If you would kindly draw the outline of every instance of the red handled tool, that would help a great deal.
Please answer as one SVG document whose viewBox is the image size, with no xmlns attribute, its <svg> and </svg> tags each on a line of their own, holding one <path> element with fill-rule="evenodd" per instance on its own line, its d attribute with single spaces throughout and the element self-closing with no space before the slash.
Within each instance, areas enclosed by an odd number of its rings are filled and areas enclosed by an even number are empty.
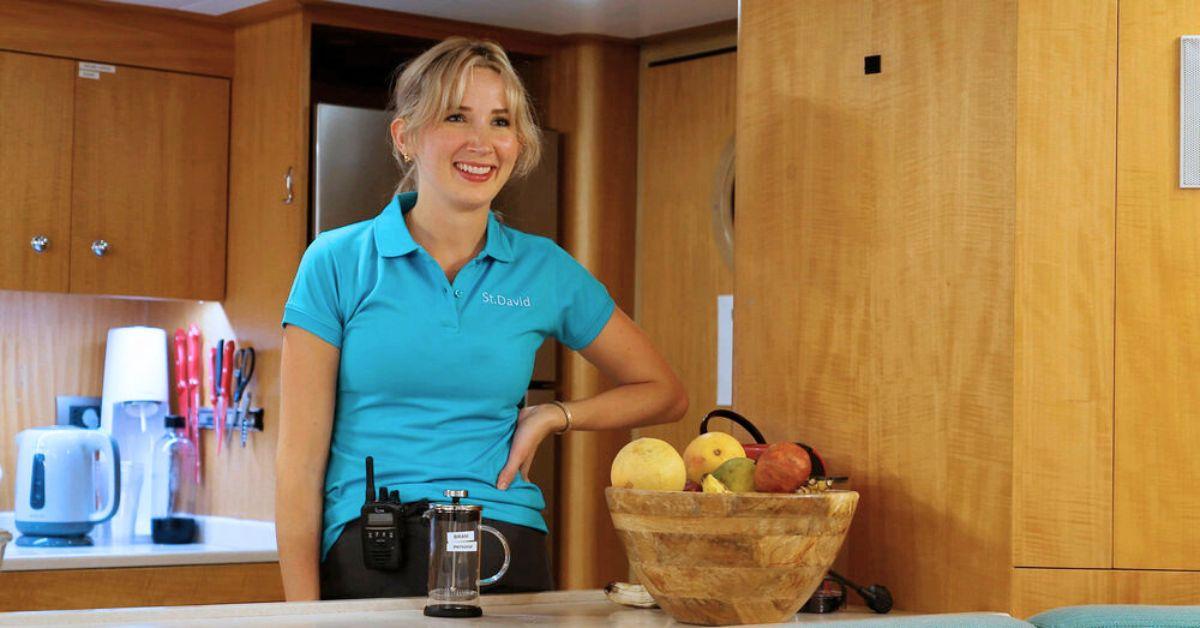
<svg viewBox="0 0 1200 628">
<path fill-rule="evenodd" d="M 187 363 L 186 354 L 186 332 L 181 328 L 175 331 L 173 336 L 175 389 L 177 404 L 177 414 L 186 418 L 189 414 L 189 402 L 186 367 Z"/>
<path fill-rule="evenodd" d="M 221 354 L 218 359 L 220 364 L 219 375 L 219 388 L 217 394 L 217 401 L 215 417 L 217 440 L 217 451 L 220 455 L 226 431 L 226 414 L 229 406 L 234 360 L 234 355 L 236 344 L 234 340 L 226 340 L 221 346 Z"/>
<path fill-rule="evenodd" d="M 201 361 L 201 342 L 200 331 L 197 325 L 193 323 L 188 327 L 186 354 L 187 359 L 188 395 L 190 399 L 188 409 L 189 413 L 187 417 L 187 432 L 197 450 L 196 463 L 196 482 L 199 483 L 201 479 L 201 461 L 198 421 L 199 410 L 201 403 L 200 380 L 202 368 Z"/>
</svg>

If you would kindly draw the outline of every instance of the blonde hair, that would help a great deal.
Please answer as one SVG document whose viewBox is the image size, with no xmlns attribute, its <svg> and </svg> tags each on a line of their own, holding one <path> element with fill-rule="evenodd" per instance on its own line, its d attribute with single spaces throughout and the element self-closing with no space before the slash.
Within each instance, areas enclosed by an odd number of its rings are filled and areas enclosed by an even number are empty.
<svg viewBox="0 0 1200 628">
<path fill-rule="evenodd" d="M 397 69 L 389 107 L 392 122 L 400 118 L 405 121 L 402 142 L 411 146 L 424 130 L 440 121 L 442 117 L 460 106 L 472 68 L 490 69 L 498 73 L 502 81 L 512 124 L 521 147 L 511 177 L 516 178 L 525 176 L 535 168 L 540 158 L 541 146 L 541 132 L 536 123 L 528 94 L 504 50 L 496 42 L 456 36 L 442 41 Z M 404 162 L 394 139 L 391 152 L 400 169 L 401 179 L 395 190 L 396 194 L 416 189 L 417 170 L 414 162 Z"/>
</svg>

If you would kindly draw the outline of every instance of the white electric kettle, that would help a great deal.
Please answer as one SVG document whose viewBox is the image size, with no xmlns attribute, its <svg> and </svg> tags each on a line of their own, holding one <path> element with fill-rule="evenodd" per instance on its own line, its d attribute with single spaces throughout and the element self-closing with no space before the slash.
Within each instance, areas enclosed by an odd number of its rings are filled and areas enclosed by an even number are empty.
<svg viewBox="0 0 1200 628">
<path fill-rule="evenodd" d="M 15 497 L 15 526 L 22 535 L 16 541 L 17 546 L 68 546 L 91 545 L 92 541 L 87 535 L 94 525 L 108 520 L 116 513 L 120 499 L 120 459 L 116 440 L 103 432 L 71 426 L 51 426 L 26 429 L 17 435 L 18 455 Z M 109 481 L 105 505 L 98 510 L 94 508 L 96 491 L 94 484 L 97 453 L 104 472 L 96 474 Z"/>
</svg>

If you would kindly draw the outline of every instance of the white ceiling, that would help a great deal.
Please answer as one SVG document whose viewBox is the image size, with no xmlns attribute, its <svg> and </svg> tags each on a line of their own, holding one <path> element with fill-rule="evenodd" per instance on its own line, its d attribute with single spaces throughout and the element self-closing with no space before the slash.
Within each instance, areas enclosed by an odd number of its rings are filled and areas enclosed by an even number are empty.
<svg viewBox="0 0 1200 628">
<path fill-rule="evenodd" d="M 345 3 L 423 15 L 534 31 L 559 35 L 585 33 L 627 38 L 636 38 L 737 18 L 738 0 L 338 0 Z M 109 0 L 109 1 L 169 8 L 212 15 L 219 15 L 259 3 L 264 0 Z"/>
</svg>

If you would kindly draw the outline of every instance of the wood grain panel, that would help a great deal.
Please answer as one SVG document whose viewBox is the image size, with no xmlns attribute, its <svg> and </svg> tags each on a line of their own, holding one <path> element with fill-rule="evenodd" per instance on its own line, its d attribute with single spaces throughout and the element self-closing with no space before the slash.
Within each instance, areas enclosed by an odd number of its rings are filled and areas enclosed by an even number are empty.
<svg viewBox="0 0 1200 628">
<path fill-rule="evenodd" d="M 1120 3 L 1120 45 L 1116 259 L 1115 520 L 1115 566 L 1123 568 L 1200 569 L 1200 496 L 1191 488 L 1200 483 L 1200 460 L 1192 446 L 1200 437 L 1200 388 L 1196 382 L 1200 367 L 1200 206 L 1200 191 L 1178 188 L 1179 132 L 1179 36 L 1200 32 L 1200 14 L 1189 0 L 1126 0 Z"/>
<path fill-rule="evenodd" d="M 905 610 L 938 611 L 1005 608 L 1009 596 L 1011 497 L 1016 10 L 1015 3 L 879 2 L 742 3 L 739 39 L 738 165 L 739 199 L 735 277 L 735 394 L 738 408 L 763 418 L 768 439 L 803 438 L 822 450 L 835 473 L 852 475 L 863 504 L 849 538 L 849 570 L 862 580 L 887 583 Z M 882 54 L 883 74 L 864 75 L 863 56 Z"/>
<path fill-rule="evenodd" d="M 1016 2 L 981 3 L 882 1 L 875 3 L 873 50 L 882 55 L 883 73 L 869 77 L 878 138 L 874 145 L 875 176 L 874 245 L 870 278 L 871 317 L 870 496 L 873 508 L 861 522 L 859 540 L 888 550 L 852 556 L 853 571 L 870 581 L 894 583 L 893 592 L 906 610 L 960 611 L 1004 608 L 1008 600 L 1011 548 L 1015 156 Z M 834 179 L 833 185 L 863 185 L 852 170 Z"/>
<path fill-rule="evenodd" d="M 864 493 L 859 512 L 843 553 L 852 557 L 859 551 L 854 535 L 874 505 L 865 487 L 869 357 L 869 263 L 873 237 L 870 198 L 873 188 L 869 166 L 870 105 L 861 73 L 862 51 L 868 49 L 870 5 L 866 0 L 827 0 L 805 3 L 742 2 L 738 37 L 736 127 L 736 167 L 737 197 L 734 277 L 734 407 L 754 420 L 769 441 L 801 439 L 821 451 L 831 472 L 851 476 L 853 488 Z M 858 178 L 853 186 L 835 181 L 854 172 Z"/>
<path fill-rule="evenodd" d="M 104 608 L 269 602 L 283 602 L 283 591 L 278 563 L 245 563 L 187 566 L 0 572 L 0 611 L 65 610 Z"/>
<path fill-rule="evenodd" d="M 1018 566 L 1111 568 L 1112 564 L 1112 398 L 1116 133 L 1117 1 L 1023 1 L 1019 8 L 1017 99 L 1017 172 L 1015 316 L 1013 561 Z M 1055 499 L 1045 498 L 1049 486 L 1054 486 Z"/>
<path fill-rule="evenodd" d="M 1012 615 L 1021 619 L 1053 608 L 1075 605 L 1102 604 L 1194 605 L 1200 605 L 1200 571 L 1154 571 L 1059 569 L 1019 569 L 1014 569 Z"/>
<path fill-rule="evenodd" d="M 649 436 L 666 440 L 681 451 L 697 434 L 698 418 L 716 406 L 717 294 L 733 294 L 733 271 L 722 259 L 714 233 L 713 205 L 723 173 L 717 173 L 724 152 L 733 140 L 736 87 L 736 54 L 730 53 L 651 68 L 641 66 L 639 117 L 637 279 L 636 320 L 683 381 L 689 397 L 690 415 L 676 423 L 635 430 L 634 437 Z M 712 427 L 727 430 L 731 424 L 716 425 Z"/>
<path fill-rule="evenodd" d="M 0 510 L 12 510 L 16 457 L 15 435 L 30 427 L 55 424 L 55 395 L 77 395 L 101 397 L 105 342 L 109 327 L 149 324 L 149 303 L 130 300 L 107 299 L 90 296 L 0 291 L 0 467 L 6 472 L 0 490 Z"/>
<path fill-rule="evenodd" d="M 0 143 L 0 225 L 0 289 L 66 292 L 68 283 L 74 65 L 71 61 L 0 51 Z M 49 248 L 39 254 L 30 246 L 31 238 L 41 235 L 49 239 Z"/>
<path fill-rule="evenodd" d="M 630 313 L 633 300 L 636 212 L 636 161 L 627 157 L 636 153 L 638 56 L 635 47 L 597 41 L 584 41 L 565 46 L 551 56 L 548 68 L 551 88 L 547 125 L 562 132 L 560 195 L 560 236 L 564 248 L 606 285 L 619 307 Z M 628 577 L 628 566 L 622 553 L 613 551 L 618 542 L 604 501 L 603 488 L 608 485 L 611 460 L 629 439 L 629 431 L 573 432 L 560 439 L 558 530 L 554 551 L 558 559 L 557 587 L 565 589 L 595 588 L 610 580 Z M 610 385 L 579 354 L 563 349 L 559 359 L 561 399 L 590 398 Z"/>
<path fill-rule="evenodd" d="M 156 68 L 216 76 L 230 77 L 233 69 L 233 46 L 232 29 L 215 18 L 190 13 L 108 2 L 56 0 L 50 8 L 44 0 L 4 0 L 0 5 L 0 49 L 6 49 L 106 63 Z"/>
<path fill-rule="evenodd" d="M 229 130 L 229 84 L 228 80 L 119 66 L 113 73 L 100 73 L 100 79 L 76 78 L 74 159 L 73 164 L 70 290 L 74 292 L 217 300 L 224 294 Z M 94 240 L 106 240 L 112 248 L 101 258 L 89 250 Z"/>
</svg>

